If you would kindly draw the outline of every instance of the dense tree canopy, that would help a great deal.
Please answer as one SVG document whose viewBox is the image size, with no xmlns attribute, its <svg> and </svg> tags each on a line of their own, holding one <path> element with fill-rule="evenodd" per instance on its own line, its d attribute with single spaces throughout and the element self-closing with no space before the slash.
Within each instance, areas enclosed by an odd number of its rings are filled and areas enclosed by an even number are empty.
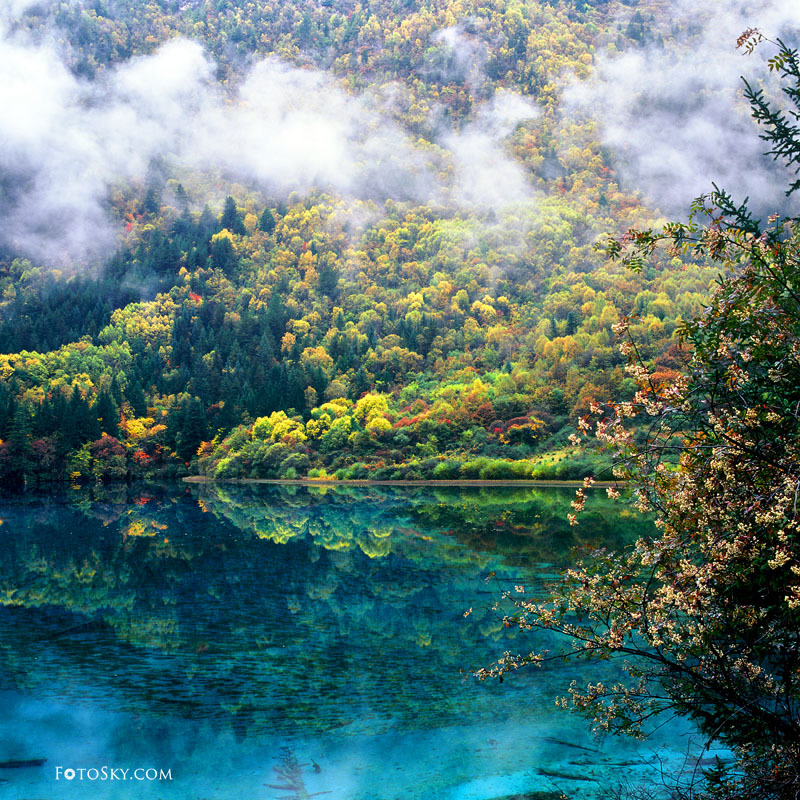
<svg viewBox="0 0 800 800">
<path fill-rule="evenodd" d="M 55 23 L 66 41 L 70 68 L 81 76 L 98 75 L 181 34 L 201 41 L 219 62 L 221 78 L 234 85 L 245 53 L 326 69 L 354 97 L 392 89 L 392 118 L 437 166 L 436 179 L 447 186 L 455 168 L 430 125 L 434 117 L 455 132 L 476 123 L 499 91 L 535 102 L 535 113 L 503 138 L 502 149 L 520 165 L 536 201 L 507 207 L 339 196 L 328 187 L 282 196 L 214 174 L 171 174 L 166 163 L 153 164 L 146 178 L 114 186 L 109 205 L 122 227 L 119 249 L 92 278 L 56 272 L 11 252 L 0 254 L 0 439 L 11 454 L 23 440 L 10 437 L 15 417 L 24 417 L 33 450 L 5 459 L 2 475 L 12 481 L 103 474 L 89 447 L 103 432 L 121 442 L 129 476 L 167 470 L 246 478 L 309 474 L 348 477 L 577 477 L 586 467 L 566 439 L 592 402 L 631 396 L 636 389 L 612 343 L 614 324 L 633 311 L 635 334 L 666 380 L 678 366 L 674 337 L 680 321 L 699 312 L 715 269 L 705 258 L 664 256 L 637 276 L 604 261 L 591 245 L 602 233 L 655 222 L 639 196 L 619 183 L 613 156 L 591 123 L 564 114 L 558 103 L 560 75 L 589 76 L 598 50 L 619 51 L 674 34 L 653 3 L 611 8 L 603 3 L 462 3 L 280 4 L 254 3 L 44 5 L 30 8 L 17 23 L 37 36 Z M 303 429 L 303 436 L 280 442 L 253 436 L 254 422 L 281 412 Z M 445 40 L 447 30 L 487 57 L 471 72 Z M 354 411 L 366 394 L 381 396 L 386 406 L 367 419 Z"/>
</svg>

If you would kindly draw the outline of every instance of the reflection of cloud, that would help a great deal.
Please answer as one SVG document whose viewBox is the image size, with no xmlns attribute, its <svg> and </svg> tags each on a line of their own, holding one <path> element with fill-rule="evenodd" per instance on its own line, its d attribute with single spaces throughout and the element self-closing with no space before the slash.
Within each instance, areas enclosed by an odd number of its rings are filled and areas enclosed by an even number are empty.
<svg viewBox="0 0 800 800">
<path fill-rule="evenodd" d="M 565 112 L 587 114 L 597 119 L 605 141 L 615 149 L 617 166 L 631 188 L 641 188 L 653 201 L 675 213 L 686 208 L 691 198 L 711 190 L 712 181 L 734 193 L 740 200 L 749 194 L 758 206 L 767 207 L 781 200 L 775 185 L 786 186 L 785 173 L 779 173 L 762 155 L 765 149 L 741 95 L 741 75 L 763 75 L 763 57 L 773 46 L 765 42 L 754 57 L 744 58 L 735 46 L 737 37 L 748 27 L 757 26 L 772 38 L 786 34 L 800 25 L 800 6 L 765 0 L 755 12 L 740 3 L 715 4 L 705 10 L 684 2 L 669 5 L 670 18 L 677 29 L 690 29 L 689 21 L 700 28 L 687 42 L 672 42 L 663 47 L 650 46 L 599 59 L 596 75 L 587 82 L 571 84 L 565 91 Z"/>
</svg>

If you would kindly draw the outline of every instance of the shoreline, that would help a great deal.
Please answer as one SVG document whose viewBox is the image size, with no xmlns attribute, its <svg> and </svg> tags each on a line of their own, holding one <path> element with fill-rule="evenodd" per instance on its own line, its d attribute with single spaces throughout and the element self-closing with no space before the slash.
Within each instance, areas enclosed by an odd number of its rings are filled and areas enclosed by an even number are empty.
<svg viewBox="0 0 800 800">
<path fill-rule="evenodd" d="M 557 488 L 579 488 L 583 486 L 583 480 L 494 480 L 472 479 L 442 480 L 381 480 L 359 479 L 345 480 L 308 478 L 290 479 L 266 479 L 244 478 L 216 479 L 205 476 L 188 476 L 181 479 L 184 483 L 203 484 L 256 484 L 335 487 L 340 486 L 422 486 L 445 487 L 519 487 L 542 488 L 546 487 Z M 595 481 L 590 488 L 600 488 L 615 487 L 621 484 L 614 481 Z"/>
</svg>

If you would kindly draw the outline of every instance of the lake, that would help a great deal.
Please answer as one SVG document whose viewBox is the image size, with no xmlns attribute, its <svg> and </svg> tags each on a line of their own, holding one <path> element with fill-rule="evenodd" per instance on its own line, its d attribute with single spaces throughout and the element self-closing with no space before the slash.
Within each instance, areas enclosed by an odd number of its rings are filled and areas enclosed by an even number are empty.
<svg viewBox="0 0 800 800">
<path fill-rule="evenodd" d="M 520 584 L 533 593 L 572 561 L 575 548 L 604 546 L 615 549 L 649 531 L 649 521 L 593 492 L 578 528 L 566 523 L 573 490 L 520 487 L 313 487 L 218 485 L 76 488 L 45 496 L 8 497 L 0 501 L 0 757 L 0 799 L 58 798 L 267 799 L 276 798 L 493 800 L 515 795 L 537 799 L 602 797 L 621 784 L 656 780 L 662 763 L 673 776 L 690 767 L 685 755 L 699 753 L 701 742 L 681 720 L 663 725 L 647 743 L 590 736 L 586 720 L 554 707 L 572 679 L 586 680 L 581 663 L 523 670 L 502 682 L 476 682 L 469 673 L 508 650 L 528 650 L 548 643 L 506 630 L 490 606 L 502 590 Z"/>
</svg>

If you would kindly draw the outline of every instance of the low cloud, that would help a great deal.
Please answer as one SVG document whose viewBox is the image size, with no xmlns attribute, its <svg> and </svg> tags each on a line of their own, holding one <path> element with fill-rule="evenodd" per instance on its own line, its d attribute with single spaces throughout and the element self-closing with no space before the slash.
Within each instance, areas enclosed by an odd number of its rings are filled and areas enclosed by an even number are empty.
<svg viewBox="0 0 800 800">
<path fill-rule="evenodd" d="M 538 116 L 538 109 L 531 101 L 508 91 L 500 90 L 491 101 L 480 108 L 475 119 L 459 132 L 444 137 L 443 144 L 451 151 L 456 172 L 456 198 L 462 205 L 475 206 L 485 210 L 512 205 L 532 200 L 533 194 L 522 165 L 498 146 L 517 126 Z"/>
<path fill-rule="evenodd" d="M 480 87 L 485 81 L 484 67 L 488 57 L 486 45 L 481 39 L 466 32 L 463 26 L 453 26 L 437 31 L 431 38 L 432 42 L 440 46 L 431 53 L 427 69 L 431 77 L 443 83 L 458 82 L 474 88 Z"/>
<path fill-rule="evenodd" d="M 523 171 L 503 149 L 503 140 L 519 122 L 535 115 L 536 109 L 526 100 L 507 92 L 497 93 L 462 131 L 443 130 L 435 148 L 420 149 L 403 128 L 373 106 L 368 98 L 349 95 L 327 74 L 269 58 L 254 65 L 231 95 L 215 82 L 216 67 L 199 43 L 185 39 L 172 39 L 151 55 L 136 57 L 90 81 L 73 75 L 55 43 L 33 42 L 20 33 L 11 34 L 10 19 L 30 4 L 17 0 L 0 23 L 0 138 L 0 243 L 48 263 L 64 265 L 103 259 L 116 245 L 118 229 L 109 215 L 109 195 L 119 184 L 144 181 L 156 161 L 164 169 L 219 171 L 231 179 L 250 183 L 275 195 L 320 188 L 363 199 L 397 199 L 481 207 L 519 202 L 531 196 Z M 452 162 L 452 180 L 443 177 L 448 159 Z"/>
<path fill-rule="evenodd" d="M 662 44 L 651 43 L 599 58 L 594 76 L 585 82 L 574 82 L 565 89 L 563 110 L 568 115 L 596 119 L 604 142 L 611 147 L 616 167 L 626 189 L 640 189 L 651 202 L 671 214 L 684 213 L 693 198 L 711 190 L 713 181 L 740 201 L 749 195 L 755 208 L 767 214 L 783 201 L 781 189 L 788 185 L 788 174 L 763 155 L 766 148 L 742 95 L 742 74 L 757 83 L 762 80 L 773 94 L 778 78 L 766 76 L 764 59 L 775 51 L 772 45 L 766 42 L 749 59 L 736 50 L 737 37 L 748 27 L 757 27 L 771 38 L 783 36 L 796 41 L 800 19 L 800 8 L 774 0 L 768 0 L 755 9 L 744 3 L 713 4 L 710 9 L 683 2 L 669 4 L 668 14 L 653 27 L 656 34 L 660 23 L 682 33 Z"/>
<path fill-rule="evenodd" d="M 5 111 L 0 117 L 0 188 L 3 210 L 0 235 L 7 245 L 51 263 L 66 264 L 79 259 L 94 259 L 106 253 L 115 241 L 114 228 L 108 216 L 108 195 L 115 182 L 144 178 L 152 158 L 181 147 L 191 138 L 192 127 L 209 101 L 209 81 L 212 71 L 198 46 L 185 41 L 171 42 L 149 59 L 135 59 L 96 83 L 79 80 L 68 70 L 56 49 L 48 44 L 36 45 L 7 38 L 0 46 L 0 101 Z"/>
</svg>

